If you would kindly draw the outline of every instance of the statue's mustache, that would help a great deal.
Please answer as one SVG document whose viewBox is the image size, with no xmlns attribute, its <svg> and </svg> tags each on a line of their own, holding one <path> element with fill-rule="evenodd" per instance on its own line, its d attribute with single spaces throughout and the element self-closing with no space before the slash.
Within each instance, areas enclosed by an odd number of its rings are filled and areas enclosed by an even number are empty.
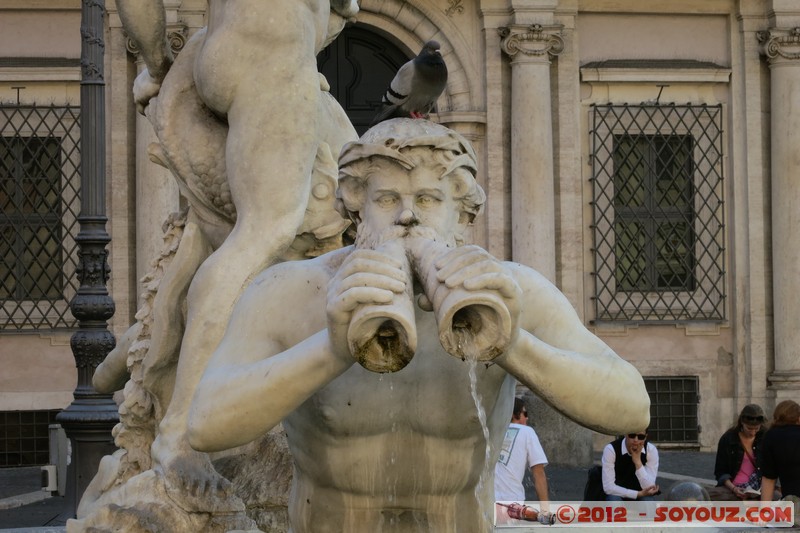
<svg viewBox="0 0 800 533">
<path fill-rule="evenodd" d="M 432 227 L 417 224 L 413 225 L 395 225 L 388 227 L 377 233 L 369 230 L 359 231 L 355 244 L 356 248 L 368 248 L 373 249 L 384 243 L 394 240 L 408 238 L 420 238 L 440 242 L 449 240 L 448 238 Z"/>
</svg>

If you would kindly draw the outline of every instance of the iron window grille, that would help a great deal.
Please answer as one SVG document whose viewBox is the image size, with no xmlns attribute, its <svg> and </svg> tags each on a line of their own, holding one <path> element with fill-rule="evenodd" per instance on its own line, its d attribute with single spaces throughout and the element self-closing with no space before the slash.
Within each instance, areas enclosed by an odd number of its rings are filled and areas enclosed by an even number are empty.
<svg viewBox="0 0 800 533">
<path fill-rule="evenodd" d="M 680 377 L 645 377 L 644 382 L 651 401 L 650 412 L 650 425 L 648 431 L 649 439 L 656 443 L 691 444 L 698 444 L 700 429 L 697 418 L 699 398 L 698 391 L 699 381 L 697 376 L 682 376 Z"/>
<path fill-rule="evenodd" d="M 76 293 L 79 285 L 76 274 L 78 251 L 75 239 L 79 228 L 77 220 L 80 209 L 80 145 L 79 106 L 42 106 L 0 105 L 0 328 L 3 332 L 32 330 L 74 328 L 77 322 L 69 311 L 69 302 Z"/>
<path fill-rule="evenodd" d="M 0 412 L 0 467 L 14 467 L 44 465 L 49 463 L 49 425 L 54 423 L 59 410 L 44 410 L 40 411 L 8 411 Z"/>
<path fill-rule="evenodd" d="M 653 321 L 675 322 L 725 319 L 725 270 L 722 131 L 722 105 L 594 105 L 591 111 L 593 238 L 596 290 L 594 299 L 596 321 L 635 322 Z"/>
</svg>

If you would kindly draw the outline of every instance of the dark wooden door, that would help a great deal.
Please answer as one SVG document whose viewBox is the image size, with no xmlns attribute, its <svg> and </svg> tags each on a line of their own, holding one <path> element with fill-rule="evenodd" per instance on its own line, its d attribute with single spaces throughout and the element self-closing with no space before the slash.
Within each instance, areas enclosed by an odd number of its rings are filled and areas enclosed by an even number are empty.
<svg viewBox="0 0 800 533">
<path fill-rule="evenodd" d="M 381 97 L 399 68 L 410 58 L 395 45 L 387 39 L 362 27 L 356 25 L 345 28 L 335 41 L 320 53 L 317 58 L 318 69 L 327 79 L 331 87 L 331 93 L 343 107 L 359 135 L 365 132 L 380 106 Z"/>
</svg>

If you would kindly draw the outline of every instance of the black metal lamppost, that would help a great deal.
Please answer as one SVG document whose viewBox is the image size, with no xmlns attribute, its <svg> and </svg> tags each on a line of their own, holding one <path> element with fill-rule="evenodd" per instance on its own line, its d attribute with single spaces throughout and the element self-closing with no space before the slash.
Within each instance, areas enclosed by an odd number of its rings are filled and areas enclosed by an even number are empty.
<svg viewBox="0 0 800 533">
<path fill-rule="evenodd" d="M 71 336 L 71 346 L 78 372 L 78 382 L 72 403 L 55 418 L 62 425 L 71 443 L 71 461 L 67 470 L 66 498 L 73 517 L 80 498 L 97 471 L 100 459 L 115 450 L 111 430 L 118 421 L 117 408 L 111 394 L 98 394 L 91 384 L 93 372 L 115 345 L 114 335 L 107 329 L 107 320 L 113 316 L 116 307 L 105 286 L 110 273 L 107 261 L 108 252 L 105 248 L 111 239 L 106 231 L 105 198 L 105 130 L 104 34 L 105 0 L 82 0 L 81 35 L 81 142 L 81 210 L 78 220 L 81 227 L 76 238 L 79 248 L 77 274 L 80 286 L 70 305 L 72 313 L 78 319 L 79 329 Z"/>
</svg>

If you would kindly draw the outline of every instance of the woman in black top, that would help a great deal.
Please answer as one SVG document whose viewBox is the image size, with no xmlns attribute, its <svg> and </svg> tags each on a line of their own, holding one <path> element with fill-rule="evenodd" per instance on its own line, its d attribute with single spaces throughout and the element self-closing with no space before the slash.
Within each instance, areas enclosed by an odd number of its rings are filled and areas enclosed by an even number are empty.
<svg viewBox="0 0 800 533">
<path fill-rule="evenodd" d="M 761 462 L 762 440 L 765 434 L 765 416 L 762 408 L 756 404 L 749 404 L 742 409 L 735 426 L 729 429 L 723 434 L 718 443 L 714 474 L 717 481 L 717 487 L 709 491 L 711 499 L 717 501 L 758 498 L 761 484 Z"/>
<path fill-rule="evenodd" d="M 800 406 L 797 402 L 790 400 L 784 400 L 777 405 L 774 412 L 772 426 L 765 436 L 763 446 L 763 474 L 762 501 L 769 501 L 777 479 L 780 479 L 781 491 L 784 497 L 791 495 L 800 498 Z"/>
</svg>

